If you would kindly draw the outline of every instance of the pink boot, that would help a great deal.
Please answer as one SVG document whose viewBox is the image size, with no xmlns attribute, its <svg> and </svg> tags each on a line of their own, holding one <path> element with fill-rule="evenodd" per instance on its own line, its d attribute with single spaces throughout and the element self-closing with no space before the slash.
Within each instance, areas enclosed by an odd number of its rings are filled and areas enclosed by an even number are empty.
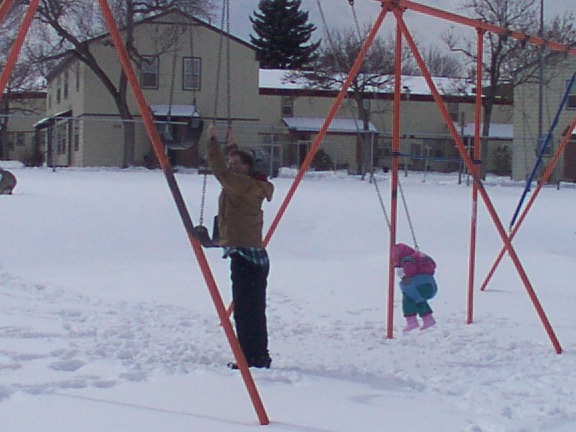
<svg viewBox="0 0 576 432">
<path fill-rule="evenodd" d="M 403 329 L 403 332 L 408 332 L 416 329 L 419 328 L 419 324 L 416 315 L 409 315 L 411 316 L 406 316 L 406 325 Z"/>
<path fill-rule="evenodd" d="M 424 330 L 429 328 L 435 325 L 436 323 L 435 319 L 433 318 L 432 313 L 431 313 L 422 317 L 423 323 L 421 328 L 420 329 L 420 330 Z"/>
</svg>

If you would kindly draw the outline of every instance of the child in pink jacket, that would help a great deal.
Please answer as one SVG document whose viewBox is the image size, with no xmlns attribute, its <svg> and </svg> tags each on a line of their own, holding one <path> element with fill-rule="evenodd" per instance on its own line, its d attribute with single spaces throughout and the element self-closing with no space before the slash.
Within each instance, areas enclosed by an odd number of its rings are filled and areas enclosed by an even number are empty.
<svg viewBox="0 0 576 432">
<path fill-rule="evenodd" d="M 414 249 L 407 245 L 402 243 L 397 243 L 393 248 L 393 252 L 394 266 L 398 269 L 397 272 L 401 278 L 400 285 L 403 295 L 402 303 L 404 315 L 407 323 L 403 331 L 407 332 L 419 328 L 424 330 L 436 324 L 431 307 L 427 302 L 437 294 L 437 285 L 434 276 L 436 265 L 433 259 L 427 255 Z M 420 328 L 417 316 L 422 317 L 422 325 Z"/>
</svg>

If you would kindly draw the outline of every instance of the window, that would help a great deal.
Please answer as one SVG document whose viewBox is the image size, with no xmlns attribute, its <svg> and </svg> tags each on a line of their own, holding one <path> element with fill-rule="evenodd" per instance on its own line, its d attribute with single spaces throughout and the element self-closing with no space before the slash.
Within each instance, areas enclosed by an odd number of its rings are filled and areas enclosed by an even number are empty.
<svg viewBox="0 0 576 432">
<path fill-rule="evenodd" d="M 285 117 L 293 117 L 294 115 L 294 100 L 292 97 L 288 97 L 284 96 L 281 101 L 281 108 L 282 116 Z"/>
<path fill-rule="evenodd" d="M 568 95 L 568 98 L 566 108 L 570 110 L 572 110 L 576 109 L 576 85 L 573 85 L 570 89 L 570 91 Z M 570 82 L 568 81 L 567 80 L 566 86 L 568 87 Z"/>
<path fill-rule="evenodd" d="M 8 135 L 8 139 L 7 146 L 9 151 L 13 151 L 14 149 L 14 142 L 15 138 L 16 138 L 14 133 L 9 133 Z"/>
<path fill-rule="evenodd" d="M 546 143 L 547 134 L 543 134 L 541 138 L 536 150 L 536 152 L 538 155 L 542 152 L 542 155 L 552 155 L 553 151 L 553 147 L 552 144 L 554 141 L 554 136 L 552 135 L 546 146 L 546 147 L 543 151 L 542 148 Z"/>
<path fill-rule="evenodd" d="M 458 103 L 447 103 L 447 108 L 450 118 L 453 122 L 460 122 L 459 107 Z"/>
<path fill-rule="evenodd" d="M 47 134 L 49 129 L 48 128 L 43 131 L 39 131 L 41 132 L 37 135 L 37 145 L 39 149 L 43 149 L 46 147 L 47 139 Z"/>
<path fill-rule="evenodd" d="M 75 151 L 79 151 L 80 149 L 80 132 L 79 123 L 80 122 L 76 121 L 73 124 L 73 146 Z"/>
<path fill-rule="evenodd" d="M 383 140 L 379 140 L 379 144 L 377 150 L 377 157 L 379 158 L 383 158 L 390 157 L 392 154 L 392 142 L 387 139 Z"/>
<path fill-rule="evenodd" d="M 57 126 L 56 132 L 56 136 L 57 150 L 58 154 L 64 154 L 67 152 L 68 144 L 68 136 L 70 128 L 70 121 L 65 123 Z"/>
<path fill-rule="evenodd" d="M 62 89 L 61 90 L 62 83 L 62 79 L 60 75 L 57 80 L 56 97 L 56 102 L 57 104 L 61 102 L 61 97 Z"/>
<path fill-rule="evenodd" d="M 76 65 L 75 72 L 75 77 L 76 91 L 79 92 L 80 90 L 80 68 L 81 66 L 79 61 Z"/>
<path fill-rule="evenodd" d="M 371 100 L 369 99 L 362 99 L 362 105 L 365 112 L 369 114 L 371 111 Z"/>
<path fill-rule="evenodd" d="M 197 57 L 184 57 L 183 60 L 183 79 L 182 86 L 183 90 L 200 90 L 201 86 L 201 59 Z"/>
<path fill-rule="evenodd" d="M 25 146 L 25 133 L 20 132 L 16 134 L 16 146 L 21 147 Z"/>
<path fill-rule="evenodd" d="M 141 68 L 141 74 L 140 79 L 142 88 L 153 89 L 158 89 L 159 69 L 159 60 L 157 56 L 143 56 Z"/>
<path fill-rule="evenodd" d="M 64 95 L 63 96 L 64 100 L 68 99 L 69 89 L 69 72 L 67 69 L 64 74 L 64 84 L 63 91 Z"/>
</svg>

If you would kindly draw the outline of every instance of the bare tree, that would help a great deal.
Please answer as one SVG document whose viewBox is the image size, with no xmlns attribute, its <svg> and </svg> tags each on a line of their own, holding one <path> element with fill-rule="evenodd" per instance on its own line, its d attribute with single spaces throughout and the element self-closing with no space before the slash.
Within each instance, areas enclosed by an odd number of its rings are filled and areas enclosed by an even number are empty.
<svg viewBox="0 0 576 432">
<path fill-rule="evenodd" d="M 87 41 L 107 30 L 99 11 L 98 3 L 91 0 L 42 0 L 37 14 L 38 22 L 35 31 L 42 35 L 36 39 L 35 46 L 28 51 L 35 54 L 34 60 L 39 63 L 50 64 L 71 55 L 87 65 L 103 84 L 115 102 L 120 118 L 124 120 L 124 166 L 134 165 L 135 128 L 127 97 L 128 93 L 128 83 L 123 71 L 119 77 L 107 74 L 99 59 L 94 56 Z M 208 16 L 211 10 L 212 0 L 112 0 L 110 4 L 118 24 L 123 30 L 124 41 L 129 55 L 136 65 L 142 64 L 142 59 L 137 50 L 134 39 L 134 28 L 140 20 L 173 9 L 204 17 Z M 174 36 L 165 38 L 166 46 L 174 42 Z"/>
<path fill-rule="evenodd" d="M 366 153 L 369 148 L 369 134 L 370 110 L 364 102 L 366 98 L 377 92 L 391 89 L 393 84 L 393 78 L 395 59 L 395 43 L 393 38 L 386 38 L 379 36 L 375 40 L 368 51 L 365 59 L 357 75 L 353 80 L 349 90 L 351 99 L 353 100 L 359 121 L 359 128 L 363 131 L 359 137 L 359 156 L 363 159 L 359 161 L 361 174 L 365 175 L 367 158 Z M 360 31 L 351 29 L 333 30 L 328 30 L 317 58 L 311 70 L 295 73 L 306 80 L 311 87 L 327 90 L 340 89 L 347 78 L 347 74 L 352 67 L 366 39 L 370 29 L 366 27 Z M 415 74 L 416 70 L 406 50 L 403 56 L 403 74 Z"/>
<path fill-rule="evenodd" d="M 448 77 L 453 78 L 463 76 L 463 65 L 460 61 L 454 54 L 448 53 L 435 46 L 431 46 L 423 50 L 422 56 L 430 74 L 435 77 Z"/>
<path fill-rule="evenodd" d="M 39 91 L 43 86 L 44 82 L 41 74 L 37 67 L 28 57 L 25 53 L 21 53 L 18 62 L 13 68 L 0 102 L 0 159 L 6 159 L 8 156 L 8 129 L 11 115 L 17 115 L 38 114 L 40 113 L 30 111 L 21 104 L 12 104 L 13 100 L 28 91 Z M 7 57 L 12 48 L 14 42 L 17 35 L 23 13 L 22 11 L 23 7 L 20 3 L 16 3 L 9 12 L 4 20 L 0 25 L 0 70 L 5 70 Z"/>
<path fill-rule="evenodd" d="M 561 60 L 559 56 L 539 52 L 540 48 L 532 46 L 503 34 L 488 32 L 485 36 L 486 40 L 484 58 L 483 71 L 487 84 L 483 89 L 483 129 L 484 145 L 482 145 L 482 160 L 487 160 L 488 152 L 487 144 L 493 108 L 499 98 L 507 98 L 511 100 L 515 87 L 528 81 L 537 80 L 541 54 L 548 65 Z M 502 27 L 534 35 L 540 29 L 538 0 L 464 0 L 461 8 L 469 12 L 471 17 Z M 556 17 L 547 24 L 542 36 L 547 39 L 567 44 L 574 43 L 576 36 L 575 20 L 573 14 L 566 14 L 562 17 Z M 476 41 L 449 34 L 445 39 L 448 45 L 453 51 L 463 53 L 472 65 L 471 72 L 475 73 L 476 61 Z M 485 177 L 485 165 L 481 165 L 481 176 Z"/>
</svg>

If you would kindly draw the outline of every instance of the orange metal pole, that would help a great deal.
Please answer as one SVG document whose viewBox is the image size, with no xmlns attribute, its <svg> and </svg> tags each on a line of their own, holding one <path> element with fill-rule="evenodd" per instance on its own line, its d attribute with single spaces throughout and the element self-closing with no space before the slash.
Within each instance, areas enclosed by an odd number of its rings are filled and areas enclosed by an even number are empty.
<svg viewBox="0 0 576 432">
<path fill-rule="evenodd" d="M 13 0 L 4 0 L 0 5 L 0 22 L 2 22 L 12 6 Z"/>
<path fill-rule="evenodd" d="M 364 44 L 357 57 L 344 83 L 320 129 L 304 161 L 277 213 L 264 239 L 264 246 L 266 247 L 275 231 L 288 206 L 312 161 L 313 158 L 324 138 L 330 125 L 342 103 L 347 91 L 360 69 L 364 60 L 368 50 L 372 44 L 387 12 L 387 9 L 382 9 Z"/>
<path fill-rule="evenodd" d="M 0 101 L 3 96 L 12 71 L 17 61 L 20 51 L 25 39 L 34 16 L 40 0 L 32 0 L 29 5 L 18 33 L 7 58 L 5 67 L 0 78 Z M 5 15 L 6 11 L 4 9 L 4 2 L 0 8 L 0 10 Z M 9 8 L 8 4 L 7 8 Z"/>
<path fill-rule="evenodd" d="M 475 111 L 475 130 L 474 137 L 475 143 L 474 148 L 475 170 L 472 175 L 477 179 L 479 176 L 479 167 L 478 163 L 480 158 L 481 140 L 481 136 L 480 126 L 482 118 L 482 84 L 483 62 L 484 36 L 484 31 L 479 29 L 477 32 L 477 65 L 476 88 Z M 478 186 L 476 182 L 473 182 L 472 193 L 471 225 L 470 234 L 469 267 L 468 296 L 468 303 L 467 324 L 473 323 L 474 301 L 474 280 L 476 256 L 477 223 L 478 203 Z"/>
<path fill-rule="evenodd" d="M 177 206 L 189 239 L 197 259 L 227 338 L 237 362 L 242 376 L 261 424 L 266 425 L 270 423 L 241 349 L 229 319 L 226 313 L 226 309 L 200 243 L 196 239 L 192 233 L 193 224 L 185 205 L 181 192 L 176 183 L 173 171 L 164 153 L 162 143 L 146 100 L 140 87 L 136 76 L 112 13 L 106 0 L 99 0 L 102 12 L 113 40 L 120 62 L 127 77 L 133 92 L 147 132 L 156 155 L 169 185 Z"/>
<path fill-rule="evenodd" d="M 523 32 L 515 31 L 479 20 L 466 17 L 432 7 L 423 5 L 407 0 L 381 0 L 382 4 L 389 5 L 398 8 L 405 8 L 417 12 L 474 28 L 507 36 L 514 39 L 536 45 L 545 47 L 553 51 L 557 51 L 575 55 L 576 53 L 576 48 L 556 42 L 549 41 L 539 37 L 535 37 Z"/>
<path fill-rule="evenodd" d="M 391 196 L 390 229 L 389 254 L 389 276 L 388 309 L 387 338 L 392 339 L 393 335 L 394 295 L 395 285 L 395 278 L 393 252 L 393 248 L 396 243 L 397 227 L 397 217 L 398 177 L 400 150 L 401 107 L 402 59 L 402 34 L 398 25 L 396 27 L 395 52 L 394 107 L 392 150 L 392 163 Z"/>
<path fill-rule="evenodd" d="M 571 136 L 569 131 L 564 137 L 547 167 L 535 190 L 521 214 L 517 222 L 510 233 L 509 238 L 512 241 L 519 229 L 541 190 L 543 186 L 547 181 L 551 175 L 561 155 L 564 151 Z M 480 289 L 483 291 L 485 290 L 496 269 L 504 255 L 506 251 L 506 247 L 503 247 L 495 260 Z M 567 130 L 572 131 L 576 126 L 576 116 Z"/>
<path fill-rule="evenodd" d="M 350 71 L 325 120 L 302 165 L 280 207 L 272 222 L 270 227 L 264 238 L 263 244 L 266 248 L 287 208 L 312 161 L 312 160 L 324 138 L 331 123 L 336 114 L 339 109 L 349 87 L 356 76 L 377 33 L 387 12 L 386 8 L 382 10 L 366 40 L 364 45 Z M 230 316 L 233 311 L 233 304 L 231 303 L 227 310 L 227 315 Z"/>
<path fill-rule="evenodd" d="M 347 78 L 344 83 L 320 129 L 303 163 L 272 222 L 264 238 L 263 244 L 266 248 L 296 191 L 312 161 L 313 158 L 321 144 L 333 119 L 338 111 L 349 87 L 356 76 L 375 37 L 387 13 L 387 9 L 383 8 L 370 32 L 349 73 Z M 230 316 L 233 311 L 233 303 L 227 308 L 227 315 Z"/>
<path fill-rule="evenodd" d="M 562 349 L 557 338 L 530 282 L 525 272 L 517 254 L 504 228 L 487 193 L 483 187 L 481 180 L 476 175 L 473 180 L 478 183 L 478 189 L 481 196 L 493 221 L 500 236 L 505 244 L 506 248 L 509 253 L 532 302 L 546 330 L 557 353 L 560 354 Z M 420 54 L 415 43 L 404 22 L 401 13 L 399 9 L 393 9 L 394 14 L 401 27 L 404 36 L 425 78 L 453 139 L 454 139 L 464 161 L 470 172 L 475 173 L 474 165 L 467 152 L 449 116 L 448 112 Z M 405 3 L 400 0 L 398 2 Z"/>
</svg>

